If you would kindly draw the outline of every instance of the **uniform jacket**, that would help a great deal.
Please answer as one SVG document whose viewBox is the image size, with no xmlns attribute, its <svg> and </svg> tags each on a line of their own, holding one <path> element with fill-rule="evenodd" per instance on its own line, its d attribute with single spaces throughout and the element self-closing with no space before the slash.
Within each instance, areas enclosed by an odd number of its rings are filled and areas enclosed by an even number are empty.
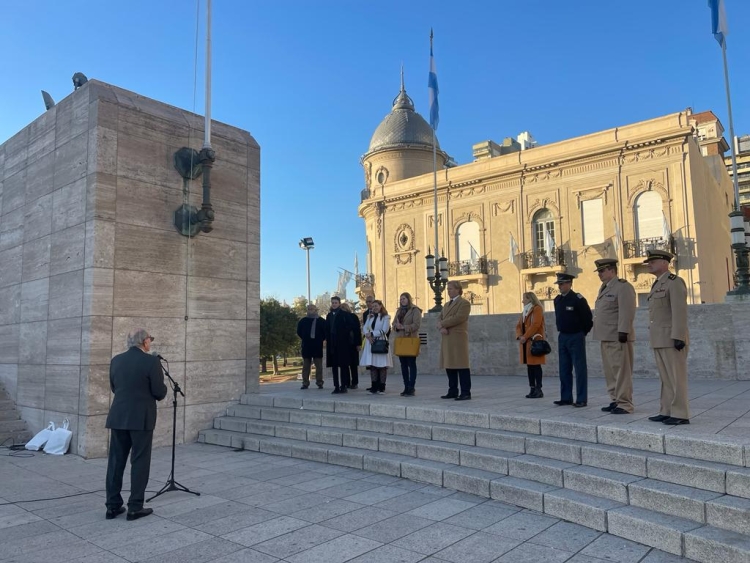
<svg viewBox="0 0 750 563">
<path fill-rule="evenodd" d="M 570 291 L 565 295 L 560 294 L 555 297 L 554 301 L 556 325 L 558 331 L 562 333 L 572 334 L 582 332 L 587 335 L 591 330 L 593 325 L 593 319 L 591 310 L 586 300 L 580 293 L 576 293 Z"/>
<path fill-rule="evenodd" d="M 634 321 L 636 309 L 636 295 L 634 287 L 627 280 L 620 278 L 612 278 L 600 291 L 595 303 L 595 314 L 593 328 L 593 338 L 600 341 L 617 342 L 619 332 L 628 333 L 628 341 L 635 341 Z"/>
<path fill-rule="evenodd" d="M 665 271 L 656 281 L 652 287 L 648 297 L 649 311 L 650 347 L 655 348 L 672 348 L 675 340 L 681 340 L 688 344 L 689 337 L 687 319 L 687 290 L 685 282 L 682 278 Z"/>
<path fill-rule="evenodd" d="M 402 330 L 395 329 L 395 324 L 397 323 L 398 309 L 394 315 L 393 328 L 396 337 L 411 336 L 418 336 L 418 332 L 421 325 L 422 312 L 417 306 L 412 306 L 405 314 L 402 324 L 405 328 Z"/>
<path fill-rule="evenodd" d="M 523 315 L 519 315 L 519 319 L 516 328 L 516 334 L 517 338 L 522 336 L 526 338 L 526 343 L 520 346 L 520 363 L 530 365 L 544 365 L 546 361 L 544 356 L 534 356 L 530 353 L 532 338 L 537 334 L 541 335 L 541 339 L 546 339 L 546 331 L 543 308 L 539 305 L 535 305 L 527 316 L 524 324 Z"/>
<path fill-rule="evenodd" d="M 106 428 L 121 430 L 154 430 L 157 416 L 156 401 L 163 400 L 167 393 L 163 372 L 158 358 L 147 353 L 137 347 L 132 347 L 127 351 L 114 357 L 110 364 L 110 384 L 114 397 L 106 422 Z"/>
<path fill-rule="evenodd" d="M 442 335 L 440 358 L 440 369 L 470 369 L 468 335 L 468 320 L 471 309 L 471 303 L 459 295 L 452 302 L 448 302 L 444 307 L 439 317 L 443 327 L 448 330 L 448 334 Z"/>
<path fill-rule="evenodd" d="M 325 332 L 326 328 L 324 319 L 320 317 L 313 318 L 309 317 L 304 317 L 298 321 L 297 330 L 297 334 L 301 341 L 301 354 L 303 358 L 322 358 L 323 354 L 323 343 L 325 339 Z M 310 335 L 313 321 L 316 323 L 315 332 L 315 338 L 311 340 Z"/>
</svg>

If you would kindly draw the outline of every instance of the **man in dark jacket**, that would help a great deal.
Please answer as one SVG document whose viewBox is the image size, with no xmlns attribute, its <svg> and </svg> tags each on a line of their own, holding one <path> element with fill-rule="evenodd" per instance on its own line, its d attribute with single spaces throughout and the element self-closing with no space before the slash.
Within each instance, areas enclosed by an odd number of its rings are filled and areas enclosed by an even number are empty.
<svg viewBox="0 0 750 563">
<path fill-rule="evenodd" d="M 347 393 L 347 389 L 351 384 L 349 373 L 352 322 L 350 314 L 341 309 L 341 302 L 339 296 L 333 296 L 331 300 L 330 310 L 326 317 L 326 328 L 325 332 L 326 348 L 326 366 L 332 368 L 334 387 L 332 394 Z"/>
<path fill-rule="evenodd" d="M 310 382 L 311 363 L 314 363 L 315 369 L 316 383 L 318 388 L 322 390 L 324 383 L 322 362 L 323 352 L 323 344 L 325 340 L 325 320 L 319 317 L 317 307 L 310 303 L 307 307 L 307 316 L 299 320 L 297 327 L 297 334 L 301 340 L 301 352 L 303 360 L 303 366 L 302 373 L 303 383 L 301 389 L 308 389 Z"/>
<path fill-rule="evenodd" d="M 593 326 L 593 319 L 591 310 L 585 298 L 581 294 L 572 292 L 573 274 L 557 274 L 557 282 L 560 293 L 554 300 L 556 323 L 558 332 L 559 374 L 561 385 L 561 391 L 560 400 L 553 403 L 559 406 L 571 404 L 575 407 L 585 407 L 587 403 L 587 365 L 585 343 L 585 337 L 591 330 Z M 576 401 L 573 403 L 573 368 L 575 368 L 576 380 Z"/>
<path fill-rule="evenodd" d="M 110 366 L 110 386 L 114 396 L 105 426 L 111 430 L 111 435 L 106 482 L 106 519 L 112 519 L 125 511 L 121 494 L 123 474 L 129 454 L 131 461 L 131 490 L 128 502 L 127 520 L 134 520 L 153 513 L 153 509 L 143 507 L 146 487 L 149 480 L 152 440 L 157 414 L 156 402 L 165 398 L 167 391 L 159 358 L 150 354 L 153 337 L 143 329 L 137 329 L 128 335 L 128 351 L 113 357 Z"/>
</svg>

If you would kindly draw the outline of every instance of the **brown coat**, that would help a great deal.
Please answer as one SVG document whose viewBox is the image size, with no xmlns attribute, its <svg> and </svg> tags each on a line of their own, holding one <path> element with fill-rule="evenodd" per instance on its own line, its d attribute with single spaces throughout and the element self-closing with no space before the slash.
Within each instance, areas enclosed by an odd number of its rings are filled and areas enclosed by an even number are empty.
<svg viewBox="0 0 750 563">
<path fill-rule="evenodd" d="M 440 355 L 440 369 L 470 369 L 469 360 L 468 329 L 468 320 L 471 309 L 471 303 L 459 295 L 455 300 L 446 304 L 440 315 L 440 321 L 443 327 L 448 330 L 448 334 L 442 335 Z"/>
<path fill-rule="evenodd" d="M 418 336 L 418 332 L 421 324 L 422 316 L 422 312 L 417 306 L 412 306 L 405 314 L 402 324 L 404 328 L 402 331 L 395 328 L 396 323 L 398 323 L 398 308 L 394 314 L 393 329 L 395 333 L 396 337 L 413 336 Z"/>
<path fill-rule="evenodd" d="M 648 299 L 649 303 L 649 316 L 650 342 L 651 348 L 672 348 L 675 340 L 681 340 L 689 344 L 687 316 L 687 291 L 685 282 L 682 278 L 665 271 L 656 281 L 651 289 Z"/>
<path fill-rule="evenodd" d="M 595 305 L 595 312 L 593 330 L 593 338 L 600 341 L 611 342 L 618 342 L 618 332 L 627 333 L 629 343 L 635 340 L 634 320 L 636 311 L 636 293 L 634 287 L 627 280 L 620 278 L 614 278 L 600 289 Z"/>
<path fill-rule="evenodd" d="M 530 365 L 545 365 L 545 356 L 534 356 L 530 353 L 532 337 L 539 334 L 542 339 L 546 339 L 546 330 L 543 310 L 541 306 L 535 305 L 527 317 L 525 324 L 523 320 L 523 315 L 520 315 L 516 328 L 516 335 L 518 339 L 522 336 L 526 338 L 525 344 L 520 345 L 520 363 Z"/>
</svg>

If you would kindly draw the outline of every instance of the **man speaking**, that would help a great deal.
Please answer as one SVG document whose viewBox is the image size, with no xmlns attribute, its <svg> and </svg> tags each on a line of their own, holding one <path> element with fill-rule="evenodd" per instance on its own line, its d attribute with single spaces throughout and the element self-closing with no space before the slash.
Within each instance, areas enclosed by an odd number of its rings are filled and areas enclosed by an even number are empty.
<svg viewBox="0 0 750 563">
<path fill-rule="evenodd" d="M 111 432 L 106 481 L 106 519 L 112 519 L 125 511 L 121 494 L 123 475 L 129 453 L 131 460 L 131 489 L 128 505 L 127 520 L 134 520 L 151 514 L 153 509 L 143 507 L 146 487 L 149 479 L 153 431 L 157 415 L 156 402 L 165 398 L 167 391 L 159 358 L 150 354 L 153 337 L 145 329 L 136 329 L 128 335 L 127 343 L 129 350 L 112 358 L 110 365 L 110 384 L 114 397 L 106 423 Z"/>
</svg>

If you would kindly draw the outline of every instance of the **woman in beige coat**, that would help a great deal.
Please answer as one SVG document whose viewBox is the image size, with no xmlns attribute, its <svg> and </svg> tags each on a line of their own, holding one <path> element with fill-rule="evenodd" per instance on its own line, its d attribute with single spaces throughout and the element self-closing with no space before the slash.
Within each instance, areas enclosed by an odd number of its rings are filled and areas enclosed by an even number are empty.
<svg viewBox="0 0 750 563">
<path fill-rule="evenodd" d="M 520 362 L 527 365 L 527 373 L 531 391 L 525 398 L 542 398 L 542 366 L 545 362 L 545 356 L 535 356 L 531 354 L 531 341 L 538 338 L 545 339 L 546 332 L 543 309 L 536 295 L 532 292 L 525 292 L 523 296 L 523 310 L 516 327 L 516 333 L 520 346 Z"/>
<path fill-rule="evenodd" d="M 402 293 L 400 297 L 400 306 L 396 313 L 393 324 L 393 328 L 397 339 L 400 337 L 418 337 L 418 333 L 421 323 L 422 311 L 412 303 L 412 296 L 408 293 Z M 415 392 L 415 383 L 417 375 L 417 371 L 416 356 L 403 356 L 398 356 L 400 361 L 402 377 L 404 382 L 404 390 L 400 396 L 414 396 Z"/>
</svg>

